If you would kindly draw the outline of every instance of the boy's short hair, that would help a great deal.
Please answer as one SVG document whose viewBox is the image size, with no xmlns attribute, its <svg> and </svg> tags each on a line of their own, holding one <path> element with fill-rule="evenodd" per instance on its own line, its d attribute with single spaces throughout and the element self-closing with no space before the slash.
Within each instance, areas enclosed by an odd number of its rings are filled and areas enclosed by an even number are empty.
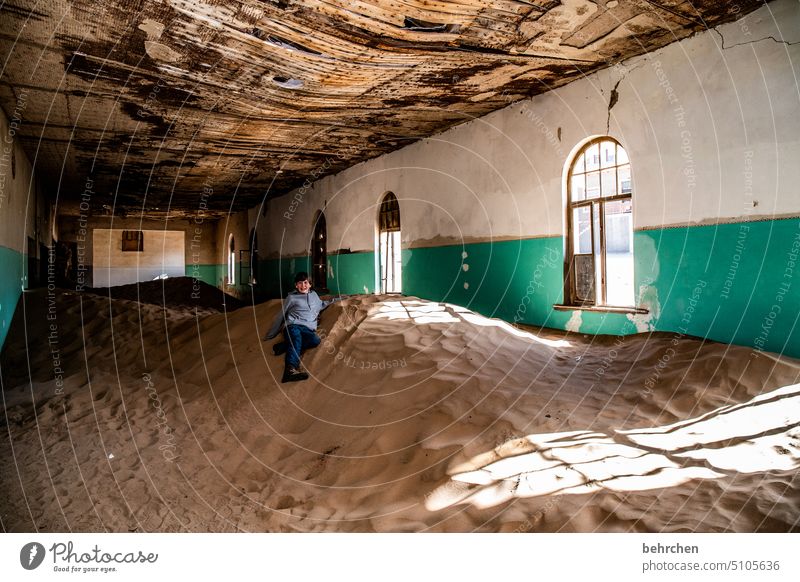
<svg viewBox="0 0 800 582">
<path fill-rule="evenodd" d="M 295 275 L 294 282 L 297 283 L 309 280 L 309 278 L 308 273 L 304 272 L 299 272 Z"/>
</svg>

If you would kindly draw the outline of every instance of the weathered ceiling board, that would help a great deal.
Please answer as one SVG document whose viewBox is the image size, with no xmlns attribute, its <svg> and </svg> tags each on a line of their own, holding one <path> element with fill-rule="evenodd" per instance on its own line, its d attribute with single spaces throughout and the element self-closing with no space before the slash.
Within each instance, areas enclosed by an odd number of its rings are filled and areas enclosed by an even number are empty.
<svg viewBox="0 0 800 582">
<path fill-rule="evenodd" d="M 52 181 L 51 190 L 65 203 L 77 200 L 91 178 L 94 210 L 105 212 L 182 216 L 197 212 L 201 199 L 218 215 L 259 205 L 266 195 L 281 195 L 312 177 L 332 173 L 532 95 L 548 91 L 612 63 L 651 50 L 751 11 L 763 1 L 595 0 L 452 0 L 297 1 L 287 0 L 14 0 L 0 4 L 0 103 L 8 116 L 24 101 L 23 122 L 17 133 L 40 175 Z"/>
</svg>

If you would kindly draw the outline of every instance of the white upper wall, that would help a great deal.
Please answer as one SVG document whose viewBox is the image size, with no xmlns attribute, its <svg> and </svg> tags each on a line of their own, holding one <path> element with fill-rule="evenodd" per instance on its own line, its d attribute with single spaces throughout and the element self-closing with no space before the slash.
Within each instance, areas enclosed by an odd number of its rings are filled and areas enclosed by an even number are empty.
<svg viewBox="0 0 800 582">
<path fill-rule="evenodd" d="M 30 94 L 24 90 L 20 92 L 10 119 L 0 109 L 0 245 L 21 253 L 26 252 L 27 236 L 33 237 L 37 230 L 35 211 L 39 214 L 38 228 L 40 241 L 49 243 L 52 233 L 46 231 L 50 226 L 49 208 L 45 208 L 46 202 L 33 177 L 32 166 L 19 142 L 17 132 L 24 122 L 24 116 Z"/>
<path fill-rule="evenodd" d="M 92 287 L 105 287 L 128 284 L 143 281 L 149 281 L 165 274 L 171 277 L 185 277 L 185 241 L 186 235 L 185 231 L 163 230 L 143 230 L 143 248 L 142 252 L 122 251 L 122 243 L 123 229 L 104 229 L 96 228 L 92 230 L 93 262 L 93 276 Z"/>
<path fill-rule="evenodd" d="M 267 219 L 258 220 L 263 253 L 290 255 L 306 253 L 315 212 L 327 204 L 328 249 L 374 250 L 377 204 L 386 191 L 393 191 L 400 201 L 403 245 L 562 235 L 563 228 L 563 173 L 571 152 L 588 137 L 607 134 L 619 140 L 630 156 L 633 172 L 635 229 L 762 216 L 800 214 L 800 47 L 786 44 L 800 41 L 800 4 L 794 0 L 777 0 L 738 21 L 698 35 L 475 120 L 321 180 L 268 203 Z M 614 86 L 619 97 L 609 116 L 609 102 Z"/>
</svg>

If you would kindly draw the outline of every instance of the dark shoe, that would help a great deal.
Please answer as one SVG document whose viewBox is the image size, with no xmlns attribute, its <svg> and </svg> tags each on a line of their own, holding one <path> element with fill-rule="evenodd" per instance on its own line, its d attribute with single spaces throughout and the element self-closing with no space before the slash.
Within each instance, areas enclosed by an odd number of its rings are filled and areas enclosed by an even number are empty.
<svg viewBox="0 0 800 582">
<path fill-rule="evenodd" d="M 287 367 L 284 372 L 282 383 L 294 382 L 301 381 L 308 379 L 309 375 L 305 372 L 293 367 Z"/>
<path fill-rule="evenodd" d="M 286 344 L 286 343 L 281 341 L 274 344 L 272 347 L 273 354 L 276 356 L 279 356 L 283 354 L 287 351 Z"/>
</svg>

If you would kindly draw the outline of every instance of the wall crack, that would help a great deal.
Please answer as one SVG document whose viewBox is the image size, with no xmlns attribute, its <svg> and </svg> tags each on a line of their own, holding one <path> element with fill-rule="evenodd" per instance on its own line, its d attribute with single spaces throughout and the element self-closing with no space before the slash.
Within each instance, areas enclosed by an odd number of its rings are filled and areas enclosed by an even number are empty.
<svg viewBox="0 0 800 582">
<path fill-rule="evenodd" d="M 612 89 L 611 89 L 607 111 L 607 122 L 606 135 L 608 135 L 610 130 L 610 121 L 611 111 L 618 101 L 619 97 L 618 88 L 620 84 L 624 77 L 621 77 L 616 83 Z"/>
<path fill-rule="evenodd" d="M 606 135 L 609 135 L 610 129 L 610 121 L 611 111 L 617 103 L 619 99 L 619 94 L 618 89 L 622 81 L 633 71 L 641 67 L 643 63 L 631 68 L 627 68 L 620 64 L 614 66 L 615 68 L 621 72 L 620 77 L 615 84 L 610 93 L 608 106 L 607 109 L 607 120 Z"/>
<path fill-rule="evenodd" d="M 725 40 L 723 34 L 718 29 L 713 29 L 718 35 L 720 37 L 722 50 L 726 50 L 741 46 L 755 44 L 767 40 L 771 40 L 776 43 L 788 46 L 794 46 L 800 44 L 800 41 L 792 42 L 777 39 L 771 35 L 750 41 L 743 42 L 734 44 L 729 46 L 725 46 Z"/>
</svg>

